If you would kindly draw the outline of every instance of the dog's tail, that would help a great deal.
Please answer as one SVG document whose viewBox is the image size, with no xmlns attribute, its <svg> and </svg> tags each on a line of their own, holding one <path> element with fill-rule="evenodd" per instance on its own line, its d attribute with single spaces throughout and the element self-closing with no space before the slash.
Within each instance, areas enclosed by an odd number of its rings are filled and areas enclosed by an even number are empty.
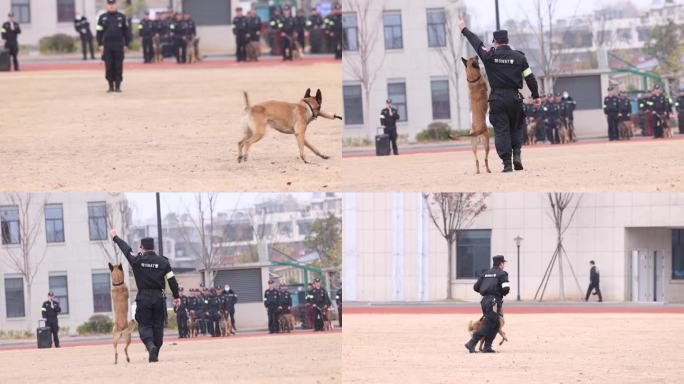
<svg viewBox="0 0 684 384">
<path fill-rule="evenodd" d="M 250 103 L 248 95 L 246 91 L 243 91 L 243 93 L 245 101 L 245 110 L 248 110 L 250 107 Z"/>
</svg>

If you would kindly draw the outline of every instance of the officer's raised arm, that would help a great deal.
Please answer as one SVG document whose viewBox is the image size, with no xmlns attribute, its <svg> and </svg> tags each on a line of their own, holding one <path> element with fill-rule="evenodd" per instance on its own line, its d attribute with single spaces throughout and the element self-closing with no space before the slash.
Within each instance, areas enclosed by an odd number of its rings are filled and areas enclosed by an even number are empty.
<svg viewBox="0 0 684 384">
<path fill-rule="evenodd" d="M 119 237 L 118 237 L 116 229 L 111 229 L 110 233 L 112 237 L 112 239 L 117 245 L 128 261 L 130 263 L 132 263 L 131 257 L 135 255 L 132 249 L 129 244 Z"/>
<path fill-rule="evenodd" d="M 474 49 L 479 57 L 485 60 L 485 58 L 488 54 L 490 52 L 484 49 L 484 43 L 471 31 L 465 26 L 465 22 L 462 16 L 459 20 L 459 28 L 461 29 L 461 33 L 463 34 Z"/>
</svg>

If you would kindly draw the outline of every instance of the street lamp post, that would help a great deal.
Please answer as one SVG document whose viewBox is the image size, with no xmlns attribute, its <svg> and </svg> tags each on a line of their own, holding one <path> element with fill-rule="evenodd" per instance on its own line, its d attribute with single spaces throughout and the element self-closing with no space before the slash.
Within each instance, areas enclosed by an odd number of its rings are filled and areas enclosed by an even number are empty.
<svg viewBox="0 0 684 384">
<path fill-rule="evenodd" d="M 519 236 L 517 236 L 514 240 L 516 244 L 517 248 L 517 301 L 520 301 L 520 247 L 523 240 L 523 238 Z"/>
</svg>

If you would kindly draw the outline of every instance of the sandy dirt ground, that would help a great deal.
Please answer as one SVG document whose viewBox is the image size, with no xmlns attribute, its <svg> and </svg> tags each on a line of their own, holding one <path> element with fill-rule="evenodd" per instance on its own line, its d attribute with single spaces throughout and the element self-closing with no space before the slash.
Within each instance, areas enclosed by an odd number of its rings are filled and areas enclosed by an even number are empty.
<svg viewBox="0 0 684 384">
<path fill-rule="evenodd" d="M 682 167 L 684 148 L 684 138 L 666 140 L 631 142 L 578 144 L 559 146 L 542 146 L 523 149 L 524 171 L 501 175 L 502 164 L 495 151 L 490 152 L 490 168 L 493 173 L 476 175 L 474 158 L 471 150 L 414 154 L 386 157 L 355 157 L 343 158 L 342 167 L 345 191 L 419 191 L 432 192 L 455 191 L 599 191 L 680 191 L 684 189 L 684 174 Z M 480 154 L 481 169 L 484 173 L 483 150 Z"/>
<path fill-rule="evenodd" d="M 671 338 L 684 332 L 684 314 L 507 314 L 505 326 L 509 341 L 500 346 L 498 335 L 494 345 L 497 354 L 469 354 L 463 345 L 469 338 L 467 323 L 478 316 L 472 315 L 350 315 L 345 316 L 345 328 L 343 344 L 343 378 L 346 383 L 486 383 L 670 383 L 681 378 L 681 350 Z"/>
<path fill-rule="evenodd" d="M 90 69 L 75 71 L 27 71 L 0 78 L 3 94 L 13 96 L 3 98 L 3 110 L 0 122 L 0 181 L 3 191 L 153 191 L 286 191 L 337 190 L 341 184 L 341 121 L 318 119 L 309 126 L 306 137 L 312 145 L 332 158 L 325 161 L 307 150 L 309 166 L 298 159 L 299 153 L 294 135 L 285 135 L 270 129 L 265 138 L 253 146 L 247 164 L 237 164 L 237 142 L 244 136 L 241 121 L 244 111 L 243 89 L 248 91 L 252 104 L 271 99 L 298 102 L 308 87 L 323 90 L 323 111 L 342 114 L 340 65 L 336 62 L 312 62 L 287 66 L 278 62 L 223 68 L 133 69 L 124 72 L 123 94 L 107 94 L 103 71 Z"/>
<path fill-rule="evenodd" d="M 165 343 L 161 350 L 159 363 L 151 364 L 146 361 L 147 353 L 141 343 L 132 344 L 129 350 L 131 362 L 127 364 L 120 346 L 118 366 L 113 364 L 113 349 L 111 345 L 69 347 L 58 349 L 0 351 L 0 383 L 51 383 L 55 384 L 88 382 L 93 383 L 299 383 L 341 383 L 341 333 L 325 334 L 313 334 L 226 338 L 218 340 L 189 341 Z"/>
</svg>

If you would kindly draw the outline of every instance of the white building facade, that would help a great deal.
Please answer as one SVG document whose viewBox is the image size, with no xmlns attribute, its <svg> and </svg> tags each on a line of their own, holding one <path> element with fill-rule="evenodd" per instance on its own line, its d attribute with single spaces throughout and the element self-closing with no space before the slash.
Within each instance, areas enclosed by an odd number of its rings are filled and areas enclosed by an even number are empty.
<svg viewBox="0 0 684 384">
<path fill-rule="evenodd" d="M 589 282 L 589 261 L 594 260 L 600 271 L 603 300 L 620 302 L 635 301 L 678 303 L 684 302 L 684 193 L 584 193 L 581 198 L 575 217 L 562 239 L 568 257 L 563 259 L 563 283 L 566 300 L 578 301 L 583 298 Z M 447 245 L 430 218 L 424 198 L 420 193 L 345 193 L 344 198 L 344 217 L 343 279 L 346 301 L 404 302 L 445 300 L 447 293 Z M 549 216 L 549 202 L 545 193 L 495 193 L 486 198 L 487 209 L 469 227 L 458 233 L 454 251 L 452 289 L 456 300 L 479 301 L 479 296 L 472 288 L 478 272 L 491 265 L 491 257 L 498 254 L 506 255 L 511 288 L 508 300 L 514 299 L 519 292 L 523 301 L 533 299 L 557 245 L 555 227 Z M 556 263 L 544 296 L 545 300 L 559 300 L 561 276 Z M 523 237 L 518 265 L 514 238 Z M 573 269 L 579 282 L 578 288 L 569 266 Z"/>
<path fill-rule="evenodd" d="M 50 290 L 54 292 L 62 307 L 62 313 L 59 317 L 60 327 L 69 327 L 69 333 L 75 332 L 77 327 L 94 314 L 112 315 L 110 276 L 104 247 L 111 247 L 106 208 L 123 199 L 122 194 L 94 193 L 71 193 L 31 194 L 28 210 L 24 208 L 28 194 L 0 194 L 0 224 L 2 228 L 2 242 L 0 246 L 0 298 L 0 330 L 35 330 L 37 322 L 41 317 L 41 306 Z M 14 265 L 13 260 L 24 260 L 22 249 L 26 244 L 31 246 L 26 270 L 35 274 L 31 290 L 31 299 L 28 303 L 28 290 L 25 274 Z M 27 228 L 33 228 L 34 235 L 27 237 Z M 123 265 L 127 276 L 128 266 L 125 261 Z"/>
</svg>

